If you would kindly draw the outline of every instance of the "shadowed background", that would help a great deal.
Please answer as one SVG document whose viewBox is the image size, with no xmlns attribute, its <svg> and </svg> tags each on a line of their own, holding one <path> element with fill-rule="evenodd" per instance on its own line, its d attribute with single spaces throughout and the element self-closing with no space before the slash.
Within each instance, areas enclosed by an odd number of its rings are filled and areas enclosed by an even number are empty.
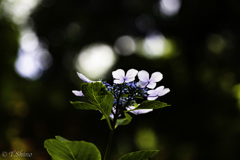
<svg viewBox="0 0 240 160">
<path fill-rule="evenodd" d="M 83 140 L 91 142 L 97 145 L 103 155 L 107 144 L 108 130 L 106 122 L 100 121 L 101 113 L 94 111 L 83 111 L 75 109 L 68 101 L 78 99 L 70 91 L 80 89 L 81 81 L 77 76 L 77 71 L 82 73 L 92 80 L 102 79 L 112 83 L 112 77 L 111 72 L 119 68 L 126 70 L 133 68 L 151 73 L 158 71 L 162 72 L 164 79 L 157 84 L 170 88 L 172 91 L 158 100 L 171 104 L 171 106 L 144 115 L 134 116 L 132 122 L 127 126 L 120 126 L 116 132 L 112 149 L 112 159 L 116 159 L 126 153 L 142 149 L 161 149 L 155 160 L 194 160 L 198 159 L 213 160 L 239 160 L 240 136 L 240 56 L 239 52 L 240 34 L 239 30 L 240 4 L 237 0 L 211 0 L 207 1 L 193 0 L 126 0 L 116 1 L 104 0 L 100 1 L 94 0 L 84 1 L 70 0 L 22 0 L 18 1 L 6 0 L 0 0 L 0 112 L 0 152 L 22 151 L 34 154 L 31 158 L 24 157 L 12 158 L 23 160 L 27 159 L 46 160 L 50 158 L 43 146 L 44 140 L 59 135 L 71 140 Z M 1 156 L 0 159 L 7 159 Z"/>
</svg>

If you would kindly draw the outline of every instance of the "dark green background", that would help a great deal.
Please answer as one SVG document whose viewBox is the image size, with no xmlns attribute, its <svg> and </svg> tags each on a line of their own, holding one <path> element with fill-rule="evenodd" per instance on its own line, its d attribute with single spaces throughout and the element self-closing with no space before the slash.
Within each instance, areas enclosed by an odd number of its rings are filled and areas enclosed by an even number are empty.
<svg viewBox="0 0 240 160">
<path fill-rule="evenodd" d="M 158 30 L 176 43 L 176 56 L 149 60 L 136 54 L 129 56 L 118 56 L 118 61 L 111 70 L 115 70 L 119 68 L 126 70 L 133 68 L 150 72 L 159 71 L 165 76 L 159 84 L 170 88 L 172 92 L 158 99 L 172 105 L 145 115 L 134 116 L 133 121 L 127 126 L 117 128 L 112 151 L 113 157 L 118 157 L 127 152 L 134 151 L 139 149 L 133 138 L 140 129 L 151 129 L 156 135 L 160 151 L 156 159 L 163 160 L 194 160 L 198 159 L 211 160 L 238 160 L 240 144 L 240 117 L 237 93 L 239 93 L 239 87 L 235 87 L 240 83 L 240 55 L 239 50 L 240 38 L 240 3 L 236 0 L 183 0 L 181 9 L 177 15 L 171 18 L 165 18 L 155 12 L 156 0 L 123 0 L 119 1 L 101 0 L 85 0 L 81 1 L 73 0 L 44 0 L 31 15 L 31 20 L 37 35 L 48 43 L 50 52 L 53 58 L 53 64 L 40 79 L 34 81 L 21 78 L 14 70 L 14 63 L 17 56 L 19 29 L 7 16 L 0 16 L 0 127 L 0 151 L 14 151 L 13 145 L 25 151 L 34 153 L 32 159 L 42 160 L 50 159 L 43 146 L 44 140 L 59 135 L 72 140 L 85 140 L 95 143 L 103 154 L 107 143 L 108 131 L 106 122 L 100 121 L 101 115 L 95 111 L 83 111 L 77 110 L 70 105 L 69 100 L 78 100 L 70 91 L 79 88 L 80 82 L 71 63 L 76 53 L 86 45 L 97 42 L 101 42 L 113 45 L 117 38 L 123 35 L 130 35 L 136 37 L 145 37 L 149 30 Z M 217 54 L 208 49 L 208 42 L 210 35 L 220 35 L 224 40 L 226 46 Z M 67 27 L 72 22 L 79 23 L 83 32 L 72 39 L 68 39 L 62 35 Z M 148 15 L 154 23 L 145 26 L 145 30 L 139 30 L 136 25 L 136 18 L 142 15 Z M 52 31 L 58 33 L 55 37 L 49 36 Z M 110 71 L 106 80 L 112 82 Z M 16 113 L 15 108 L 24 108 Z M 221 45 L 216 41 L 216 46 Z"/>
</svg>

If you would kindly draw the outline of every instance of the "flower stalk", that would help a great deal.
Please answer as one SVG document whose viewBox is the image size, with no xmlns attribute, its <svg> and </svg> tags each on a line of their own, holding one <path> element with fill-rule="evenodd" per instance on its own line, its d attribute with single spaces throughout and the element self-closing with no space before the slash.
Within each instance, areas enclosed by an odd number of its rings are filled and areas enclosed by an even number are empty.
<svg viewBox="0 0 240 160">
<path fill-rule="evenodd" d="M 105 153 L 104 158 L 103 160 L 108 160 L 109 158 L 109 154 L 111 149 L 113 138 L 114 133 L 115 129 L 114 126 L 112 130 L 110 130 L 110 132 L 107 145 Z"/>
</svg>

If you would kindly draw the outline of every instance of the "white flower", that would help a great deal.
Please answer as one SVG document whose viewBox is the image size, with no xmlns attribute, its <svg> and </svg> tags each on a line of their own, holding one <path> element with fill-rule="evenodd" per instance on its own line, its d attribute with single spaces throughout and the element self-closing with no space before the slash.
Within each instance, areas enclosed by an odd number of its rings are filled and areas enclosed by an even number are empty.
<svg viewBox="0 0 240 160">
<path fill-rule="evenodd" d="M 161 86 L 159 87 L 154 90 L 149 90 L 147 93 L 149 94 L 147 98 L 149 100 L 154 100 L 158 98 L 160 96 L 162 96 L 168 93 L 169 91 L 170 93 L 170 89 L 168 88 L 164 88 L 164 86 Z"/>
<path fill-rule="evenodd" d="M 156 84 L 156 82 L 158 82 L 162 80 L 163 76 L 160 72 L 155 72 L 152 74 L 150 80 L 149 77 L 149 73 L 147 71 L 143 70 L 138 72 L 138 77 L 140 81 L 138 83 L 139 86 L 143 88 L 147 87 L 152 89 L 155 88 Z"/>
<path fill-rule="evenodd" d="M 132 109 L 135 109 L 135 106 L 129 106 L 127 109 L 127 110 L 131 110 L 133 111 L 130 111 L 130 112 L 136 115 L 143 114 L 153 111 L 153 109 L 142 109 L 134 110 Z"/>
<path fill-rule="evenodd" d="M 78 77 L 84 81 L 84 82 L 89 83 L 95 82 L 96 81 L 92 81 L 87 78 L 87 77 L 82 74 L 78 72 L 77 73 Z"/>
<path fill-rule="evenodd" d="M 125 71 L 121 69 L 119 69 L 117 70 L 112 72 L 113 78 L 115 78 L 114 83 L 119 84 L 126 82 L 129 83 L 127 82 L 131 82 L 135 80 L 135 76 L 137 75 L 138 71 L 134 69 L 131 69 L 127 71 L 126 75 L 125 76 Z"/>
<path fill-rule="evenodd" d="M 71 92 L 77 96 L 84 96 L 82 92 L 83 91 L 71 90 L 73 91 Z"/>
</svg>

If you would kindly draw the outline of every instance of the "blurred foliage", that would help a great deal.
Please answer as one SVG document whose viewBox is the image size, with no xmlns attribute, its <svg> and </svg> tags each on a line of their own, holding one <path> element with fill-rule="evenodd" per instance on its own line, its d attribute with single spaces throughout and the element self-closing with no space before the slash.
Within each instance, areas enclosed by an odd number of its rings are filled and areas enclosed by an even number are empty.
<svg viewBox="0 0 240 160">
<path fill-rule="evenodd" d="M 44 140 L 59 135 L 72 140 L 83 140 L 95 143 L 102 153 L 105 149 L 108 132 L 105 122 L 99 121 L 101 115 L 96 112 L 77 110 L 70 105 L 69 100 L 78 100 L 70 91 L 79 87 L 81 82 L 76 75 L 73 63 L 74 58 L 83 46 L 97 42 L 102 42 L 113 45 L 117 38 L 123 35 L 129 35 L 141 38 L 145 37 L 150 31 L 159 31 L 165 36 L 176 44 L 174 51 L 178 54 L 168 58 L 147 59 L 137 54 L 126 56 L 118 55 L 118 60 L 112 70 L 119 68 L 127 69 L 133 68 L 150 72 L 159 71 L 163 73 L 164 77 L 161 83 L 171 89 L 171 93 L 159 99 L 172 105 L 171 106 L 145 115 L 135 116 L 131 124 L 125 127 L 120 127 L 116 133 L 113 148 L 113 158 L 117 158 L 128 152 L 141 149 L 145 146 L 139 143 L 139 138 L 148 139 L 156 138 L 157 142 L 148 146 L 157 145 L 160 152 L 155 159 L 168 160 L 185 160 L 189 159 L 222 160 L 228 159 L 239 160 L 240 134 L 240 98 L 239 94 L 240 72 L 240 46 L 240 36 L 238 19 L 240 15 L 240 3 L 236 0 L 224 0 L 220 1 L 214 0 L 205 1 L 195 0 L 191 1 L 183 0 L 181 10 L 176 16 L 168 18 L 162 16 L 156 11 L 157 1 L 153 0 L 144 1 L 130 0 L 113 1 L 107 0 L 100 1 L 94 0 L 84 1 L 70 0 L 43 0 L 32 14 L 29 21 L 40 39 L 47 45 L 54 61 L 51 68 L 46 71 L 40 79 L 33 81 L 21 78 L 14 70 L 14 65 L 19 45 L 19 27 L 6 15 L 0 9 L 0 71 L 1 75 L 0 86 L 0 151 L 22 150 L 33 153 L 33 159 L 41 160 L 50 159 L 43 147 Z M 136 21 L 141 19 L 142 28 L 136 25 Z M 111 81 L 111 71 L 105 79 Z M 147 133 L 151 137 L 145 137 Z"/>
</svg>

